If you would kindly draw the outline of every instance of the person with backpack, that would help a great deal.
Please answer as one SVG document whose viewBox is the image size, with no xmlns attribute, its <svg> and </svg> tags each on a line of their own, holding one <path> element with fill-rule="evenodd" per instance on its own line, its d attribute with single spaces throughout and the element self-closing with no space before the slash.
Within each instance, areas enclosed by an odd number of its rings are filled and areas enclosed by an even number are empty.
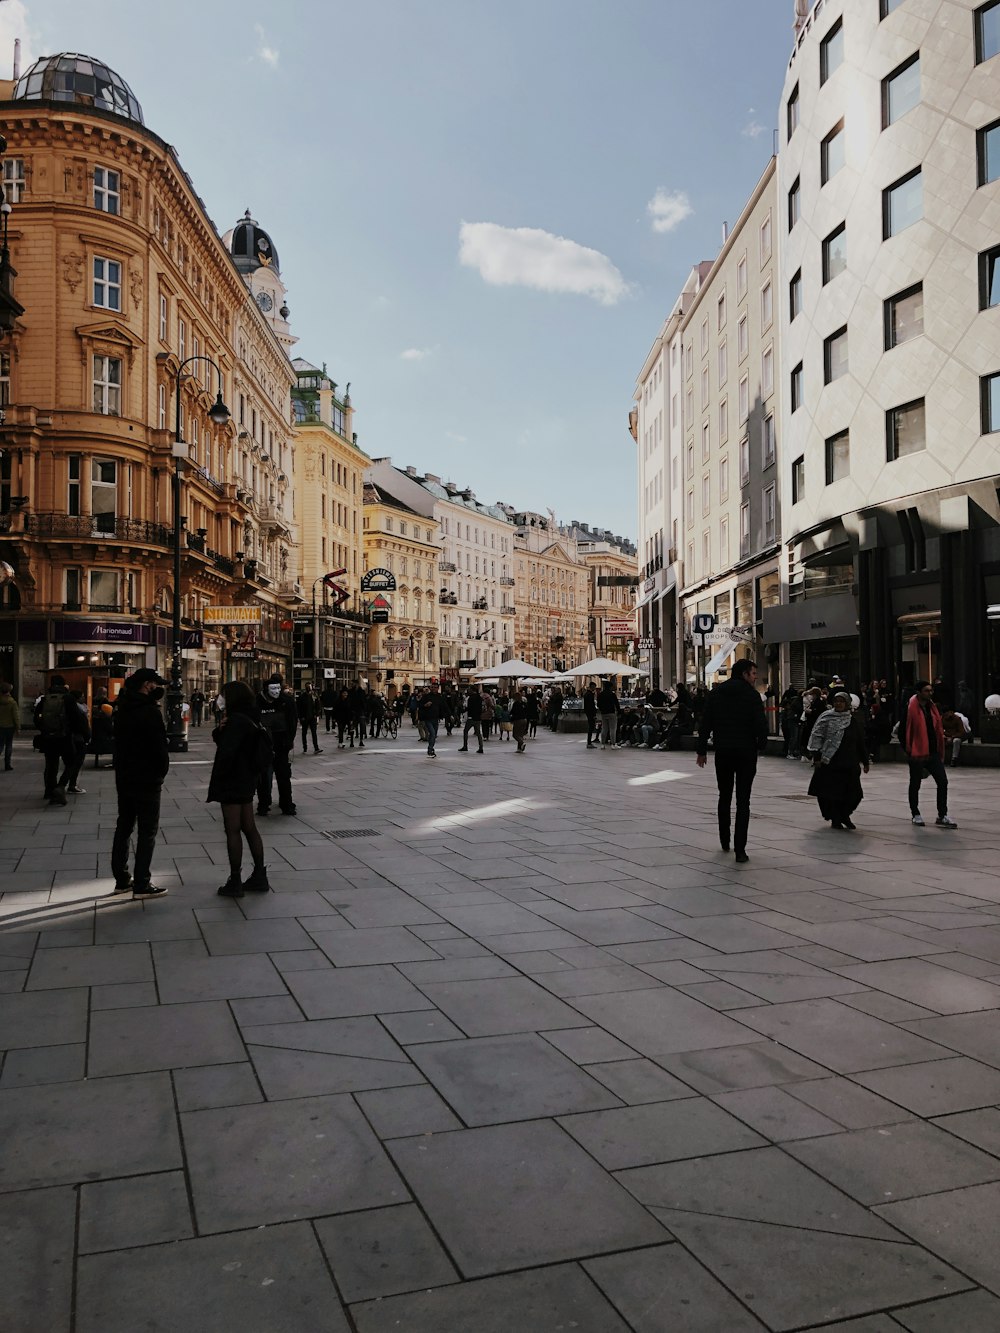
<svg viewBox="0 0 1000 1333">
<path fill-rule="evenodd" d="M 270 891 L 262 841 L 254 819 L 254 794 L 262 775 L 273 765 L 274 753 L 270 734 L 261 724 L 255 699 L 250 687 L 241 681 L 231 681 L 224 686 L 226 708 L 223 721 L 212 732 L 217 747 L 208 789 L 207 802 L 220 802 L 226 839 L 230 871 L 228 879 L 217 891 L 220 896 L 242 898 L 246 890 L 265 892 Z M 245 882 L 241 877 L 244 837 L 253 859 L 253 870 Z"/>
<path fill-rule="evenodd" d="M 296 702 L 291 692 L 284 690 L 282 675 L 274 673 L 256 697 L 261 725 L 268 731 L 272 743 L 273 755 L 271 766 L 259 774 L 257 793 L 257 814 L 267 815 L 272 805 L 272 778 L 277 782 L 279 806 L 283 815 L 294 816 L 297 810 L 292 797 L 290 755 L 294 742 L 298 721 Z"/>
<path fill-rule="evenodd" d="M 14 737 L 20 728 L 20 712 L 16 699 L 13 697 L 10 684 L 0 681 L 0 747 L 3 751 L 4 771 L 12 771 L 12 749 Z"/>
<path fill-rule="evenodd" d="M 67 805 L 66 790 L 70 784 L 76 765 L 76 751 L 75 738 L 88 732 L 86 721 L 68 690 L 63 675 L 56 674 L 51 677 L 48 688 L 36 705 L 34 719 L 39 735 L 34 742 L 45 758 L 43 774 L 44 797 L 50 804 Z M 60 776 L 59 769 L 61 759 L 64 768 Z"/>
<path fill-rule="evenodd" d="M 115 776 L 118 804 L 118 816 L 112 845 L 111 862 L 116 895 L 132 891 L 133 899 L 164 897 L 169 890 L 151 883 L 151 864 L 158 828 L 162 787 L 169 768 L 168 741 L 160 702 L 166 682 L 152 668 L 141 668 L 128 677 L 116 700 L 115 739 Z M 136 829 L 136 844 L 133 874 L 130 879 L 128 867 L 130 839 Z"/>
<path fill-rule="evenodd" d="M 66 790 L 70 794 L 78 795 L 85 794 L 85 790 L 79 786 L 78 779 L 84 763 L 88 746 L 92 737 L 87 708 L 82 690 L 71 691 L 71 696 L 82 717 L 82 731 L 74 731 L 72 738 L 73 762 L 68 778 Z"/>
</svg>

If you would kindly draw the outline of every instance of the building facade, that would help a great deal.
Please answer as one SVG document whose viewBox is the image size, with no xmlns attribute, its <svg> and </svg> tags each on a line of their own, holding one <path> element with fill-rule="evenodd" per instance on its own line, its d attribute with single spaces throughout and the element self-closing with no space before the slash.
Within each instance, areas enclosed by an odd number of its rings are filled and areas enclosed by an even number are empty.
<svg viewBox="0 0 1000 1333">
<path fill-rule="evenodd" d="M 0 439 L 0 558 L 14 567 L 14 581 L 0 590 L 0 662 L 23 703 L 32 701 L 55 667 L 84 690 L 94 678 L 112 682 L 141 664 L 166 670 L 172 651 L 174 519 L 181 527 L 180 607 L 185 634 L 184 687 L 214 691 L 227 677 L 288 668 L 291 640 L 281 585 L 295 570 L 290 530 L 273 516 L 283 510 L 292 470 L 289 392 L 293 375 L 278 331 L 256 302 L 171 147 L 144 125 L 140 104 L 120 77 L 90 59 L 68 55 L 42 58 L 16 83 L 0 83 L 7 152 L 4 168 L 17 296 L 25 311 L 2 345 L 7 404 Z M 234 625 L 204 623 L 207 607 L 255 607 L 254 644 Z M 209 414 L 219 393 L 234 415 L 226 425 L 214 425 Z M 180 513 L 173 512 L 172 478 L 175 465 L 181 469 Z"/>
<path fill-rule="evenodd" d="M 588 574 L 580 558 L 576 539 L 569 529 L 557 525 L 552 517 L 506 508 L 514 527 L 514 556 L 516 615 L 514 625 L 514 656 L 546 670 L 565 671 L 588 658 Z"/>
<path fill-rule="evenodd" d="M 572 523 L 571 530 L 577 541 L 578 556 L 587 572 L 588 655 L 608 657 L 638 666 L 652 678 L 652 667 L 661 646 L 651 639 L 644 640 L 640 634 L 635 607 L 639 582 L 637 551 L 632 543 L 607 531 L 592 529 L 586 524 Z"/>
<path fill-rule="evenodd" d="M 691 630 L 695 614 L 714 614 L 719 630 L 738 626 L 760 639 L 764 609 L 780 600 L 779 369 L 781 362 L 778 309 L 777 180 L 773 157 L 710 268 L 698 270 L 698 282 L 681 314 L 683 456 L 677 461 L 682 483 L 682 582 L 679 595 L 679 618 L 683 625 L 686 679 L 701 679 L 716 649 L 709 645 L 702 659 L 700 641 Z M 770 684 L 777 685 L 777 662 L 772 663 Z M 751 645 L 737 652 L 763 652 Z"/>
<path fill-rule="evenodd" d="M 438 673 L 438 575 L 439 547 L 434 522 L 397 499 L 386 487 L 370 482 L 364 486 L 364 571 L 385 570 L 390 579 L 373 578 L 373 587 L 389 584 L 381 599 L 389 604 L 386 621 L 373 623 L 369 635 L 370 651 L 369 685 L 374 689 L 387 689 L 391 694 L 406 684 L 412 688 L 429 683 Z"/>
<path fill-rule="evenodd" d="M 353 426 L 354 412 L 348 388 L 341 396 L 327 372 L 298 357 L 291 363 L 297 380 L 292 390 L 295 451 L 294 497 L 298 542 L 298 579 L 290 593 L 296 597 L 294 669 L 296 684 L 333 682 L 337 685 L 351 684 L 368 675 L 368 619 L 360 584 L 364 569 L 364 474 L 370 461 L 358 446 Z M 323 580 L 329 574 L 331 582 L 348 593 L 347 600 L 340 600 Z"/>
<path fill-rule="evenodd" d="M 968 681 L 979 701 L 1000 682 L 1000 622 L 989 619 L 988 606 L 1000 603 L 1000 512 L 997 487 L 1000 428 L 1000 4 L 958 0 L 941 7 L 920 0 L 820 0 L 800 28 L 782 93 L 779 180 L 786 433 L 782 482 L 785 520 L 785 603 L 765 616 L 766 636 L 782 645 L 795 680 L 836 671 L 850 679 L 888 678 L 904 685 L 919 677 Z"/>
<path fill-rule="evenodd" d="M 438 677 L 447 680 L 465 679 L 477 668 L 495 666 L 512 655 L 514 615 L 512 560 L 514 528 L 501 506 L 482 504 L 470 488 L 463 489 L 432 474 L 421 474 L 413 467 L 395 468 L 389 458 L 375 459 L 365 479 L 389 492 L 418 514 L 433 521 L 439 546 L 438 573 Z"/>
</svg>

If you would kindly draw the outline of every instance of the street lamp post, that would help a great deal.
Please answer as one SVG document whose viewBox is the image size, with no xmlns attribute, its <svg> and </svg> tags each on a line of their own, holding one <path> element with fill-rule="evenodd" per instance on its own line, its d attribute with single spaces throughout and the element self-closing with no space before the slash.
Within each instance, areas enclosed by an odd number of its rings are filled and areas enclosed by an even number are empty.
<svg viewBox="0 0 1000 1333">
<path fill-rule="evenodd" d="M 229 422 L 231 414 L 223 399 L 222 392 L 223 377 L 220 368 L 210 357 L 199 355 L 188 358 L 179 365 L 175 373 L 175 436 L 172 451 L 175 463 L 172 479 L 173 509 L 173 584 L 172 607 L 172 653 L 169 686 L 166 693 L 168 749 L 173 752 L 187 749 L 183 723 L 182 654 L 181 625 L 181 469 L 188 447 L 183 438 L 181 424 L 181 388 L 185 367 L 197 362 L 205 362 L 214 369 L 218 378 L 218 390 L 216 400 L 209 412 L 210 419 L 215 425 L 224 426 Z"/>
</svg>

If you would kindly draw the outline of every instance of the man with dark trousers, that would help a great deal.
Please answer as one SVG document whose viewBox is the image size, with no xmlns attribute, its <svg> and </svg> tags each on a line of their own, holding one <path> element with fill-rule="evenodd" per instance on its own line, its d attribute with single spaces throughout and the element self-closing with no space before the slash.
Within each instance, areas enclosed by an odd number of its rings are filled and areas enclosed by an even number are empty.
<svg viewBox="0 0 1000 1333">
<path fill-rule="evenodd" d="M 52 805 L 67 805 L 66 791 L 68 787 L 75 786 L 75 776 L 78 771 L 76 738 L 89 739 L 89 725 L 68 690 L 63 675 L 53 674 L 46 691 L 37 701 L 34 711 L 34 722 L 40 733 L 38 746 L 44 757 L 44 798 Z M 58 774 L 61 759 L 62 773 Z"/>
<path fill-rule="evenodd" d="M 478 685 L 472 684 L 467 701 L 467 718 L 463 732 L 463 743 L 458 751 L 463 752 L 468 751 L 468 740 L 470 729 L 474 732 L 478 745 L 477 753 L 483 754 L 483 743 L 481 723 L 483 710 L 483 701 Z"/>
<path fill-rule="evenodd" d="M 168 742 L 160 701 L 164 694 L 165 681 L 151 668 L 141 668 L 128 677 L 116 701 L 115 734 L 115 775 L 118 804 L 118 815 L 110 860 L 117 895 L 132 891 L 133 898 L 157 898 L 167 895 L 167 888 L 153 885 L 149 876 L 157 836 L 162 786 L 169 768 Z M 137 829 L 133 877 L 128 877 L 129 844 L 133 829 Z"/>
<path fill-rule="evenodd" d="M 294 743 L 298 720 L 296 702 L 290 691 L 284 690 L 281 674 L 274 673 L 257 696 L 261 724 L 270 734 L 273 750 L 273 767 L 260 774 L 257 792 L 257 814 L 268 815 L 272 801 L 272 776 L 277 782 L 279 806 L 283 814 L 291 816 L 297 814 L 292 795 L 290 754 Z"/>
<path fill-rule="evenodd" d="M 423 695 L 418 706 L 418 717 L 425 729 L 428 741 L 427 756 L 436 757 L 435 745 L 441 714 L 441 700 L 438 690 L 438 685 L 436 681 L 432 681 L 429 691 Z"/>
<path fill-rule="evenodd" d="M 583 706 L 587 722 L 587 748 L 595 748 L 593 741 L 593 736 L 599 733 L 600 725 L 597 720 L 598 715 L 595 682 L 589 681 L 583 695 Z"/>
<path fill-rule="evenodd" d="M 755 687 L 757 665 L 748 658 L 735 661 L 730 679 L 710 692 L 705 702 L 698 734 L 697 765 L 704 768 L 707 760 L 707 744 L 710 734 L 714 737 L 715 766 L 719 792 L 718 813 L 720 845 L 725 852 L 730 849 L 731 810 L 734 785 L 736 794 L 736 814 L 733 847 L 736 863 L 746 863 L 749 859 L 746 849 L 750 815 L 750 802 L 758 755 L 767 745 L 767 724 L 763 702 Z"/>
<path fill-rule="evenodd" d="M 323 753 L 318 745 L 317 730 L 317 718 L 318 714 L 316 697 L 309 686 L 305 686 L 300 692 L 297 699 L 297 716 L 301 727 L 302 751 L 304 756 L 308 751 L 308 741 L 311 736 L 314 754 Z"/>
<path fill-rule="evenodd" d="M 335 722 L 334 716 L 338 698 L 338 692 L 331 681 L 327 680 L 320 696 L 320 702 L 325 720 L 325 729 L 328 734 Z"/>
</svg>

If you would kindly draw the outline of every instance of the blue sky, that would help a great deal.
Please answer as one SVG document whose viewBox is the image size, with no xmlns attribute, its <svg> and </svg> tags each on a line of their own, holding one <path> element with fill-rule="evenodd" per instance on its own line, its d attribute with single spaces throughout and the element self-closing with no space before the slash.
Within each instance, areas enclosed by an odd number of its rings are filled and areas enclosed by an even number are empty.
<svg viewBox="0 0 1000 1333">
<path fill-rule="evenodd" d="M 0 67 L 9 78 L 13 35 L 21 35 L 26 58 L 73 49 L 103 59 L 132 86 L 149 127 L 174 146 L 221 232 L 249 207 L 277 244 L 300 354 L 350 385 L 361 447 L 472 487 L 478 495 L 636 535 L 635 452 L 626 427 L 635 376 L 691 265 L 718 252 L 723 220 L 733 221 L 768 160 L 785 64 L 791 49 L 792 0 L 292 0 L 280 6 L 253 0 L 0 0 Z"/>
</svg>

